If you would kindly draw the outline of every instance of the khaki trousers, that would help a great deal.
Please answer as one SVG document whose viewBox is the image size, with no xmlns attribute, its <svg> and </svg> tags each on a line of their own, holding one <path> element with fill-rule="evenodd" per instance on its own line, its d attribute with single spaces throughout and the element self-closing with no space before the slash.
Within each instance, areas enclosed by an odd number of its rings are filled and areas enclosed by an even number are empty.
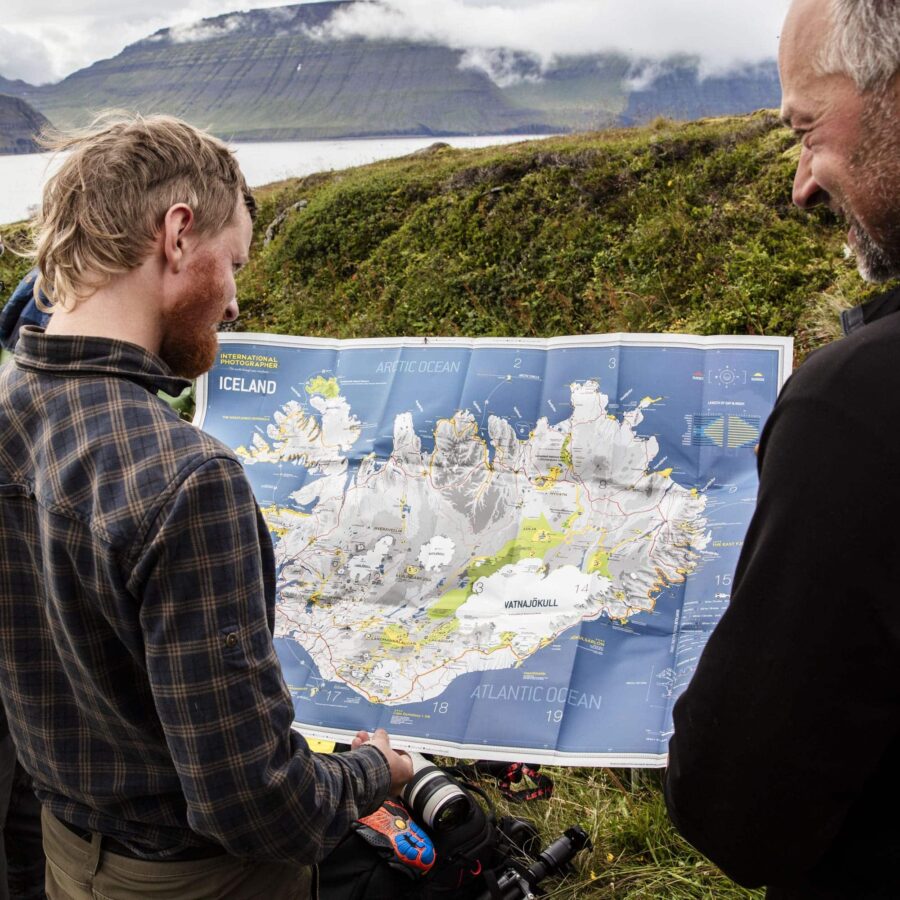
<svg viewBox="0 0 900 900">
<path fill-rule="evenodd" d="M 81 839 L 70 831 L 45 809 L 42 814 L 44 848 L 47 860 L 46 877 L 46 893 L 48 900 L 263 900 L 308 900 L 312 895 L 312 871 L 309 867 L 275 863 L 254 863 L 225 855 L 214 858 L 179 862 L 158 862 L 133 859 L 103 850 L 100 836 L 95 834 L 91 842 Z"/>
</svg>

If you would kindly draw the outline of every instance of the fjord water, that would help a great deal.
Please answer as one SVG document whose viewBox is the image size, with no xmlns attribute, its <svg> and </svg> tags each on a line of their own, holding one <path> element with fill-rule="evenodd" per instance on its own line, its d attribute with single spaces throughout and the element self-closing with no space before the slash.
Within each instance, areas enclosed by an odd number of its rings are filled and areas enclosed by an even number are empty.
<svg viewBox="0 0 900 900">
<path fill-rule="evenodd" d="M 243 143 L 233 145 L 251 188 L 286 178 L 307 175 L 315 172 L 346 168 L 409 154 L 442 140 L 454 147 L 476 148 L 531 139 L 526 135 L 498 136 L 386 138 L 351 140 Z M 59 157 L 51 154 L 0 155 L 0 223 L 11 223 L 28 217 L 40 202 L 42 184 L 59 163 Z"/>
</svg>

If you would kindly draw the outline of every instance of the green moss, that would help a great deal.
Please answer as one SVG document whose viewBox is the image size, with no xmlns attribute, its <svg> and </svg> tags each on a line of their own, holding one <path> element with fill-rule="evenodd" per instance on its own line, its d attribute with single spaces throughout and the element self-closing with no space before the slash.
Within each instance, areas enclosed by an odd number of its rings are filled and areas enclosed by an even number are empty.
<svg viewBox="0 0 900 900">
<path fill-rule="evenodd" d="M 827 211 L 809 216 L 791 206 L 790 193 L 796 157 L 793 138 L 771 112 L 678 125 L 662 120 L 644 128 L 562 137 L 480 150 L 446 150 L 283 183 L 263 191 L 258 230 L 261 234 L 280 211 L 305 198 L 309 206 L 292 214 L 267 247 L 258 246 L 240 281 L 243 329 L 347 338 L 412 334 L 545 336 L 615 331 L 794 334 L 799 357 L 835 333 L 823 320 L 823 311 L 858 302 L 871 293 L 842 254 L 844 230 Z"/>
<path fill-rule="evenodd" d="M 251 263 L 240 276 L 241 329 L 342 338 L 415 334 L 544 336 L 616 331 L 791 334 L 797 338 L 798 358 L 836 335 L 836 312 L 871 294 L 843 255 L 844 229 L 827 211 L 808 215 L 791 206 L 790 191 L 798 151 L 793 138 L 772 113 L 680 124 L 660 120 L 645 128 L 563 137 L 471 151 L 449 149 L 280 183 L 260 191 L 261 208 Z M 31 264 L 8 251 L 0 257 L 0 295 L 6 297 Z M 277 214 L 302 199 L 309 205 L 291 213 L 267 246 L 262 237 Z M 0 227 L 7 247 L 27 249 L 28 232 L 22 225 Z"/>
<path fill-rule="evenodd" d="M 0 306 L 2 306 L 19 282 L 32 267 L 31 260 L 22 255 L 30 250 L 31 235 L 29 230 L 24 223 L 0 226 L 0 237 L 4 250 L 0 255 Z"/>
</svg>

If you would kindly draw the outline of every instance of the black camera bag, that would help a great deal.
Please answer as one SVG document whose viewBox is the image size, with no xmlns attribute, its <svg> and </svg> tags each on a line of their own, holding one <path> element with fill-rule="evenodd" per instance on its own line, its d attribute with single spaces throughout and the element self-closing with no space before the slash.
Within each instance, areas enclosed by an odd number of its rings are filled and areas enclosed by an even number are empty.
<svg viewBox="0 0 900 900">
<path fill-rule="evenodd" d="M 470 802 L 470 811 L 465 820 L 450 830 L 431 833 L 437 857 L 433 870 L 420 882 L 418 896 L 427 900 L 442 900 L 446 898 L 466 898 L 480 896 L 485 888 L 484 874 L 505 862 L 507 858 L 503 841 L 499 840 L 495 818 L 492 812 L 487 812 L 472 794 L 477 793 L 483 796 L 482 792 L 472 785 L 457 783 L 466 793 Z"/>
<path fill-rule="evenodd" d="M 422 879 L 396 863 L 393 854 L 367 840 L 360 829 L 353 828 L 325 860 L 318 866 L 319 900 L 419 900 L 422 896 Z"/>
<path fill-rule="evenodd" d="M 450 830 L 442 833 L 431 833 L 436 853 L 436 860 L 429 874 L 420 877 L 396 863 L 394 855 L 367 839 L 367 832 L 357 824 L 319 867 L 319 895 L 322 900 L 445 900 L 449 898 L 465 899 L 480 896 L 485 889 L 484 873 L 503 864 L 506 859 L 503 842 L 499 840 L 493 814 L 486 813 L 464 785 L 471 808 L 465 820 Z"/>
</svg>

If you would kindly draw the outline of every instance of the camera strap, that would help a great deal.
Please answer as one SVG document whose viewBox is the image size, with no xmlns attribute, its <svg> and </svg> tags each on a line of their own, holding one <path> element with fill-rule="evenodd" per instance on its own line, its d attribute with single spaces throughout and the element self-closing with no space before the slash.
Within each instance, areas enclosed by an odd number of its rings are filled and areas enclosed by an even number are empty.
<svg viewBox="0 0 900 900">
<path fill-rule="evenodd" d="M 496 779 L 500 793 L 509 800 L 516 802 L 525 802 L 543 799 L 548 799 L 552 796 L 554 784 L 551 778 L 540 771 L 540 766 L 519 762 L 497 762 L 481 760 L 472 765 L 465 765 L 454 767 L 464 777 L 473 780 L 483 776 L 488 776 Z M 513 786 L 522 784 L 522 788 L 514 789 Z"/>
</svg>

